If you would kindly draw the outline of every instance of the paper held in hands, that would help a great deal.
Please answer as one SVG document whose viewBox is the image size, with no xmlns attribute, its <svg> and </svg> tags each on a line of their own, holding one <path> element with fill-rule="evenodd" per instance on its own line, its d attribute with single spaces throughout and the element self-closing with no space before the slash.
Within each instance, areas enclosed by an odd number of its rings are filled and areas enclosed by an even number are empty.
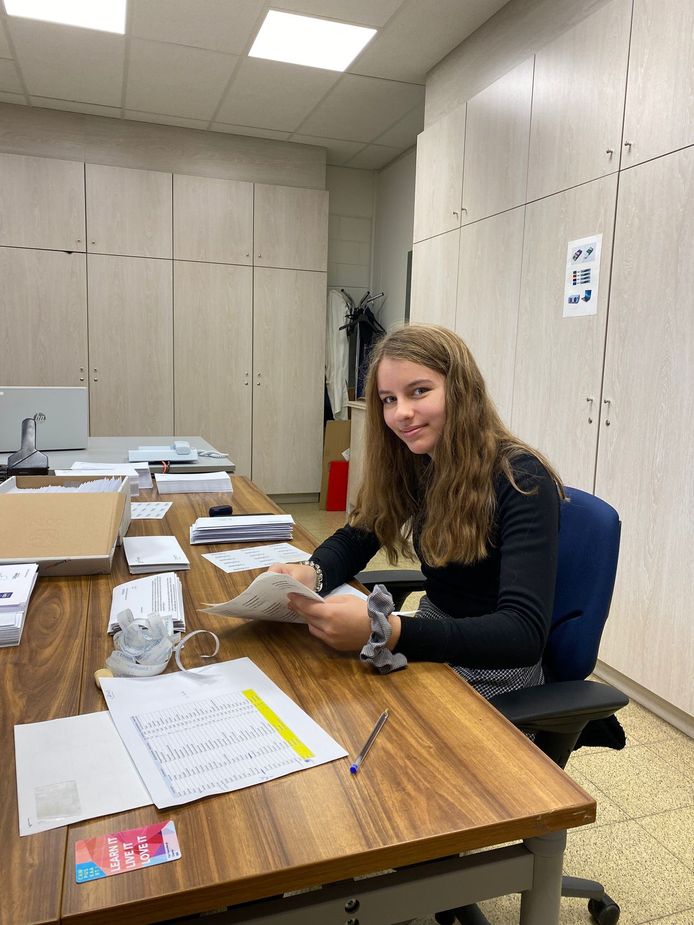
<svg viewBox="0 0 694 925">
<path fill-rule="evenodd" d="M 297 580 L 288 575 L 266 571 L 255 579 L 246 590 L 232 600 L 200 609 L 204 612 L 224 616 L 240 617 L 244 619 L 304 623 L 303 617 L 288 608 L 288 594 L 293 593 L 298 594 L 308 599 L 320 602 L 324 600 L 319 594 L 307 588 Z M 366 594 L 343 584 L 328 595 L 349 594 L 366 600 Z"/>
</svg>

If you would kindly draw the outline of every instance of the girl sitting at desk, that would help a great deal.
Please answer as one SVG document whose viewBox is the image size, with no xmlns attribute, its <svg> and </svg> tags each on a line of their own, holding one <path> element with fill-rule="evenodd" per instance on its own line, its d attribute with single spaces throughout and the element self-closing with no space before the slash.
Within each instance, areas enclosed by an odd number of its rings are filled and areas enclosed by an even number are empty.
<svg viewBox="0 0 694 925">
<path fill-rule="evenodd" d="M 405 665 L 408 659 L 449 663 L 485 697 L 543 682 L 541 659 L 550 625 L 556 572 L 560 500 L 564 495 L 561 481 L 545 458 L 507 430 L 488 395 L 483 378 L 466 344 L 453 332 L 438 326 L 411 325 L 391 332 L 374 347 L 366 388 L 366 468 L 355 507 L 344 526 L 319 546 L 306 564 L 274 564 L 269 570 L 292 575 L 308 587 L 327 592 L 356 575 L 382 546 L 392 565 L 408 553 L 411 538 L 426 580 L 426 592 L 414 617 L 393 614 L 392 598 L 378 585 L 367 601 L 341 595 L 320 603 L 292 595 L 291 607 L 307 621 L 310 633 L 337 650 L 361 652 L 382 673 Z"/>
</svg>

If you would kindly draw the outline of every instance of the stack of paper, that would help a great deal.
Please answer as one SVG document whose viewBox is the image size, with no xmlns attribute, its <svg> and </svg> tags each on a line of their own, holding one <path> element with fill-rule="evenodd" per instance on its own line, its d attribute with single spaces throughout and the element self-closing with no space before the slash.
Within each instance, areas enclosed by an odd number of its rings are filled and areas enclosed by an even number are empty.
<svg viewBox="0 0 694 925">
<path fill-rule="evenodd" d="M 142 537 L 124 537 L 123 546 L 131 575 L 136 574 L 190 569 L 190 564 L 175 536 L 144 536 Z"/>
<path fill-rule="evenodd" d="M 119 476 L 128 478 L 131 497 L 136 497 L 139 493 L 139 480 L 138 471 L 131 465 L 120 463 L 105 464 L 82 461 L 75 461 L 70 469 L 55 469 L 55 476 L 73 476 L 77 475 L 102 476 Z"/>
<path fill-rule="evenodd" d="M 232 492 L 232 486 L 228 473 L 220 471 L 218 472 L 196 473 L 171 473 L 167 474 L 159 473 L 154 474 L 159 494 L 174 493 L 207 492 Z"/>
<path fill-rule="evenodd" d="M 146 576 L 117 586 L 112 591 L 112 602 L 107 633 L 112 634 L 117 630 L 118 616 L 123 610 L 130 609 L 136 619 L 154 614 L 161 616 L 165 623 L 170 634 L 174 632 L 185 632 L 185 620 L 181 580 L 174 573 Z"/>
<path fill-rule="evenodd" d="M 190 544 L 206 543 L 243 542 L 273 540 L 291 540 L 293 536 L 293 527 L 294 521 L 292 515 L 239 515 L 226 517 L 199 517 L 190 529 Z"/>
<path fill-rule="evenodd" d="M 19 645 L 24 625 L 24 620 L 30 597 L 35 584 L 38 572 L 38 565 L 34 563 L 0 566 L 0 647 Z"/>
</svg>

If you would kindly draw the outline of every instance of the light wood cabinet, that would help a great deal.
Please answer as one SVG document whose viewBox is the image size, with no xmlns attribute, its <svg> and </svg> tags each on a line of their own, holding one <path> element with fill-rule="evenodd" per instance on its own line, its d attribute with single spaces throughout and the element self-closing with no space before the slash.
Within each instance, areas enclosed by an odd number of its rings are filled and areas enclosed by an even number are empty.
<svg viewBox="0 0 694 925">
<path fill-rule="evenodd" d="M 147 257 L 172 258 L 172 174 L 154 171 L 86 164 L 87 234 L 88 250 L 93 253 Z"/>
<path fill-rule="evenodd" d="M 534 63 L 531 57 L 468 101 L 467 110 L 463 180 L 462 215 L 464 224 L 525 204 Z"/>
<path fill-rule="evenodd" d="M 458 271 L 458 256 L 460 236 L 460 228 L 447 233 L 413 244 L 410 308 L 410 319 L 414 322 L 436 323 L 451 328 L 455 326 L 456 303 L 456 291 Z"/>
<path fill-rule="evenodd" d="M 253 458 L 252 463 L 253 480 L 267 493 L 277 494 L 319 492 L 321 480 L 325 330 L 326 273 L 256 268 L 254 272 Z"/>
<path fill-rule="evenodd" d="M 689 0 L 635 0 L 634 6 L 622 154 L 622 167 L 630 166 L 694 143 L 694 4 Z"/>
<path fill-rule="evenodd" d="M 173 352 L 172 269 L 170 261 L 142 258 L 88 255 L 90 431 L 91 435 L 173 434 Z"/>
<path fill-rule="evenodd" d="M 261 267 L 288 268 L 307 270 L 327 271 L 328 221 L 328 191 L 256 184 L 254 192 L 254 264 Z"/>
<path fill-rule="evenodd" d="M 462 173 L 464 156 L 466 106 L 457 108 L 421 133 L 417 141 L 415 199 L 413 242 L 417 242 L 452 230 L 461 226 Z"/>
<path fill-rule="evenodd" d="M 513 394 L 517 326 L 519 305 L 525 210 L 523 206 L 462 228 L 461 233 L 455 329 L 469 346 L 484 377 L 489 392 L 503 420 L 510 426 Z"/>
<path fill-rule="evenodd" d="M 0 384 L 19 386 L 86 386 L 88 358 L 87 341 L 86 261 L 84 254 L 5 247 L 0 248 Z"/>
<path fill-rule="evenodd" d="M 73 251 L 85 251 L 85 212 L 84 163 L 45 158 L 14 155 L 1 153 L 0 158 L 0 245 Z"/>
<path fill-rule="evenodd" d="M 527 205 L 513 395 L 512 428 L 520 437 L 546 454 L 567 484 L 589 491 L 593 486 L 609 282 L 609 272 L 618 178 L 614 175 Z M 566 256 L 569 242 L 596 233 L 603 234 L 597 314 L 578 317 L 563 317 Z"/>
<path fill-rule="evenodd" d="M 623 172 L 620 184 L 605 367 L 602 414 L 595 492 L 615 506 L 623 522 L 618 580 L 600 651 L 600 659 L 690 715 L 694 714 L 694 623 L 691 616 L 691 551 L 694 546 L 694 493 L 691 466 L 694 450 L 691 401 L 694 394 L 694 315 L 691 308 L 694 289 L 694 214 L 690 206 L 694 196 L 694 148 L 688 148 Z"/>
<path fill-rule="evenodd" d="M 249 182 L 179 175 L 173 175 L 174 255 L 177 259 L 246 265 L 252 265 L 253 241 L 253 184 Z"/>
<path fill-rule="evenodd" d="M 616 171 L 619 167 L 630 27 L 631 0 L 613 1 L 537 52 L 535 66 L 528 179 L 528 201 L 533 200 Z"/>
<path fill-rule="evenodd" d="M 227 453 L 235 463 L 237 474 L 251 476 L 251 439 L 253 332 L 253 270 L 249 267 L 174 261 L 174 358 L 175 434 L 200 433 L 220 451 Z"/>
</svg>

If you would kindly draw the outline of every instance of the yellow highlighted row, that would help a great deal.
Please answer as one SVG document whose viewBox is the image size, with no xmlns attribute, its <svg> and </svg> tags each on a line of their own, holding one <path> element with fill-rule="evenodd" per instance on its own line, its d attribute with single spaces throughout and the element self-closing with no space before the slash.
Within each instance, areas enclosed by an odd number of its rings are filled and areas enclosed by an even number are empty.
<svg viewBox="0 0 694 925">
<path fill-rule="evenodd" d="M 251 689 L 243 690 L 243 694 L 299 756 L 304 759 L 308 759 L 314 757 L 314 753 L 297 737 L 263 700 L 259 697 L 255 691 Z"/>
</svg>

